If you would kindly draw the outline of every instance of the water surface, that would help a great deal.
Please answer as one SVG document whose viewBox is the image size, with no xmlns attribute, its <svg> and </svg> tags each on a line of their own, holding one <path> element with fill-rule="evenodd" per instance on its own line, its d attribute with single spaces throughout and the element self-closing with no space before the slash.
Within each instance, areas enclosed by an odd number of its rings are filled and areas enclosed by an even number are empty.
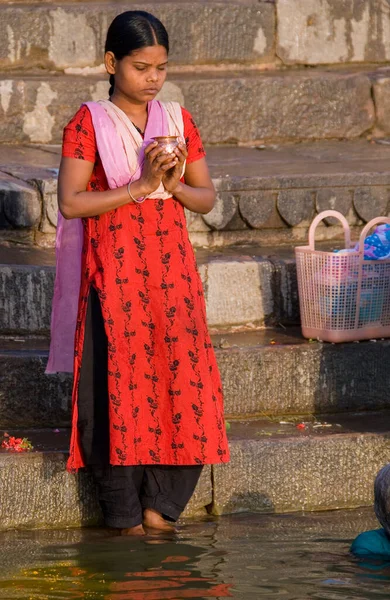
<svg viewBox="0 0 390 600">
<path fill-rule="evenodd" d="M 349 555 L 348 549 L 353 538 L 362 531 L 378 527 L 370 509 L 301 515 L 261 515 L 245 514 L 182 524 L 177 534 L 137 539 L 120 537 L 105 529 L 5 532 L 0 535 L 0 598 L 27 600 L 88 599 L 123 600 L 174 600 L 200 598 L 214 598 L 308 600 L 388 599 L 390 595 L 390 562 L 358 561 Z"/>
</svg>

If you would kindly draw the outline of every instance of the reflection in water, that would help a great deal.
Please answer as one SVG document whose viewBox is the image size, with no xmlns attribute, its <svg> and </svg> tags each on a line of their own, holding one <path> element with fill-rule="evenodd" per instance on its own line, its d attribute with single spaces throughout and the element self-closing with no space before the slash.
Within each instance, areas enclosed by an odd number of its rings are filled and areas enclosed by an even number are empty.
<svg viewBox="0 0 390 600">
<path fill-rule="evenodd" d="M 359 532 L 373 528 L 375 524 L 371 511 L 349 511 L 296 516 L 280 515 L 240 515 L 190 524 L 181 528 L 178 536 L 141 539 L 116 537 L 106 530 L 84 530 L 25 532 L 9 532 L 0 534 L 0 599 L 41 600 L 95 599 L 100 600 L 174 600 L 204 598 L 233 598 L 241 600 L 279 599 L 286 600 L 389 600 L 390 563 L 371 560 L 357 560 L 348 554 L 351 541 Z"/>
<path fill-rule="evenodd" d="M 232 597 L 229 592 L 230 584 L 219 582 L 212 572 L 220 560 L 219 554 L 212 559 L 212 552 L 209 556 L 207 574 L 202 574 L 197 567 L 197 560 L 206 553 L 207 549 L 183 542 L 164 538 L 137 539 L 100 534 L 95 540 L 88 540 L 88 531 L 84 531 L 85 539 L 76 544 L 43 548 L 38 561 L 41 565 L 23 569 L 16 575 L 0 582 L 0 598 L 26 598 L 51 600 L 57 598 L 81 599 L 96 598 L 107 600 L 173 600 L 197 598 L 221 598 Z M 64 555 L 70 559 L 63 560 Z"/>
</svg>

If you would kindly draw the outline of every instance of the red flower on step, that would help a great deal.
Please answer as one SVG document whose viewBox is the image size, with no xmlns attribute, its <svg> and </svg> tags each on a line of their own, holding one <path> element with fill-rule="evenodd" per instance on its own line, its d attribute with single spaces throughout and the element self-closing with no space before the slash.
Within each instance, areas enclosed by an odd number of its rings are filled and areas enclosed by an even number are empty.
<svg viewBox="0 0 390 600">
<path fill-rule="evenodd" d="M 33 449 L 31 442 L 26 438 L 16 438 L 15 436 L 11 436 L 7 433 L 4 434 L 4 439 L 1 445 L 1 448 L 14 452 L 22 452 L 29 451 Z"/>
</svg>

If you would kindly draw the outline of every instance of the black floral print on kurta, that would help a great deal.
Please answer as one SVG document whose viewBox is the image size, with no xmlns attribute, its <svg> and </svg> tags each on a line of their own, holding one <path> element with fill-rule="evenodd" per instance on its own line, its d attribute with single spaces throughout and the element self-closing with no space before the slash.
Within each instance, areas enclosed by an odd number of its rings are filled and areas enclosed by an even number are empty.
<svg viewBox="0 0 390 600">
<path fill-rule="evenodd" d="M 75 361 L 75 383 L 80 372 L 87 300 L 90 286 L 96 288 L 101 305 L 108 345 L 109 440 L 110 464 L 117 465 L 151 464 L 192 465 L 227 461 L 229 457 L 223 415 L 223 402 L 220 377 L 207 328 L 202 287 L 193 252 L 188 236 L 183 206 L 173 198 L 164 201 L 147 199 L 143 204 L 129 204 L 95 218 L 84 219 L 84 249 Z M 91 191 L 107 189 L 105 175 L 93 144 L 94 131 L 88 128 L 87 115 L 83 108 L 83 130 L 89 130 L 83 141 L 84 158 L 94 162 L 93 173 L 88 187 Z M 189 147 L 189 163 L 200 155 L 201 140 L 190 121 L 189 113 L 183 112 Z M 75 470 L 84 465 L 77 435 L 73 435 L 68 468 Z M 77 426 L 77 382 L 73 392 L 73 432 Z M 83 131 L 72 128 L 72 144 Z"/>
</svg>

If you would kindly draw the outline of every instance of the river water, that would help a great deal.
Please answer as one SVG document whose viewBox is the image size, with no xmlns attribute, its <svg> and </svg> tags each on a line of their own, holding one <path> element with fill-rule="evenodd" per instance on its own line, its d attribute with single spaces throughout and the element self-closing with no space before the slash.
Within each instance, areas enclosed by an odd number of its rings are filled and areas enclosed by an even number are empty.
<svg viewBox="0 0 390 600">
<path fill-rule="evenodd" d="M 28 600 L 80 599 L 131 600 L 171 600 L 207 598 L 309 600 L 390 599 L 390 562 L 359 561 L 349 555 L 349 544 L 359 532 L 378 527 L 371 509 L 346 511 L 300 515 L 268 515 L 244 514 L 185 522 L 179 526 L 177 534 L 156 536 L 139 539 L 120 537 L 105 529 L 26 531 L 0 533 L 0 598 Z"/>
</svg>

